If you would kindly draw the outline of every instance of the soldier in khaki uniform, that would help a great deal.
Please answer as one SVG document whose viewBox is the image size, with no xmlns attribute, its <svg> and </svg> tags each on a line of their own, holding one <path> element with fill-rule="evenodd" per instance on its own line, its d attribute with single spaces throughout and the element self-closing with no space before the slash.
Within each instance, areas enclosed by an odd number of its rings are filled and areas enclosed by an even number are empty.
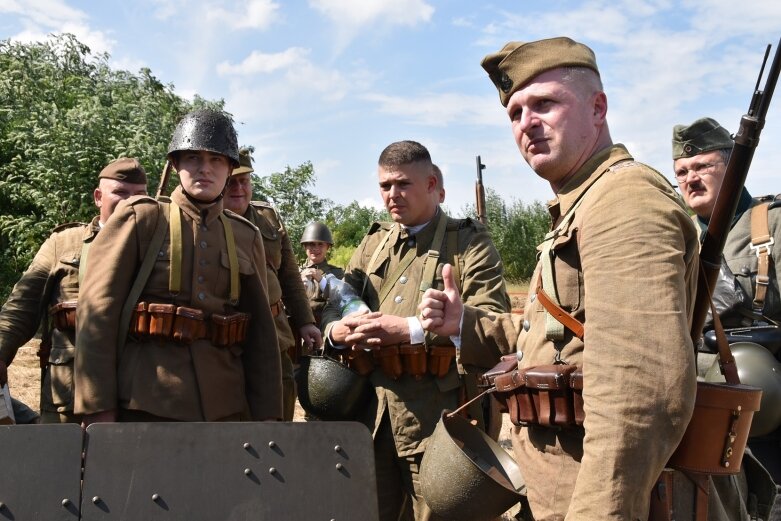
<svg viewBox="0 0 781 521">
<path fill-rule="evenodd" d="M 89 224 L 73 223 L 58 226 L 40 248 L 28 269 L 17 283 L 0 313 L 0 386 L 5 382 L 6 365 L 11 363 L 19 347 L 27 343 L 42 325 L 44 333 L 41 352 L 45 368 L 42 372 L 40 404 L 42 423 L 80 422 L 73 412 L 73 360 L 75 352 L 73 318 L 78 297 L 80 276 L 84 273 L 84 264 L 93 240 L 114 210 L 119 201 L 135 195 L 145 195 L 147 179 L 144 169 L 136 159 L 119 158 L 105 167 L 98 176 L 98 186 L 92 195 L 100 213 Z"/>
<path fill-rule="evenodd" d="M 301 279 L 305 286 L 311 309 L 314 315 L 316 323 L 320 327 L 322 313 L 327 301 L 324 289 L 323 278 L 324 274 L 331 274 L 340 279 L 344 278 L 344 270 L 327 262 L 328 251 L 333 245 L 333 239 L 329 228 L 323 223 L 315 221 L 307 225 L 302 234 L 300 241 L 307 255 L 307 260 L 300 272 Z"/>
<path fill-rule="evenodd" d="M 259 229 L 263 238 L 268 279 L 268 292 L 272 313 L 274 315 L 281 358 L 283 393 L 283 420 L 292 421 L 294 417 L 296 394 L 292 362 L 289 351 L 297 348 L 296 339 L 291 328 L 290 320 L 306 346 L 310 349 L 319 347 L 322 342 L 322 336 L 309 307 L 309 303 L 300 278 L 297 264 L 288 235 L 278 213 L 270 204 L 260 201 L 252 201 L 252 185 L 250 173 L 254 172 L 249 149 L 241 149 L 240 154 L 240 166 L 234 170 L 227 187 L 224 205 L 227 209 L 245 218 Z"/>
<path fill-rule="evenodd" d="M 344 280 L 360 295 L 372 311 L 380 311 L 382 316 L 369 319 L 365 315 L 342 317 L 329 301 L 323 313 L 324 330 L 331 344 L 370 345 L 377 347 L 375 357 L 381 365 L 384 358 L 425 349 L 429 360 L 440 354 L 449 357 L 442 373 L 432 376 L 430 362 L 425 375 L 397 374 L 378 368 L 370 374 L 377 398 L 371 402 L 363 419 L 374 435 L 378 498 L 381 520 L 395 520 L 413 504 L 416 519 L 428 519 L 429 512 L 420 494 L 418 471 L 423 452 L 443 409 L 454 409 L 459 405 L 464 379 L 457 370 L 451 338 L 424 333 L 415 314 L 423 290 L 430 286 L 442 288 L 441 266 L 450 261 L 458 267 L 458 281 L 464 300 L 475 308 L 496 313 L 510 311 L 510 303 L 503 279 L 502 263 L 486 229 L 470 219 L 451 219 L 439 208 L 440 192 L 429 154 L 425 147 L 414 141 L 401 141 L 390 145 L 380 154 L 378 171 L 380 194 L 394 222 L 373 224 L 346 267 Z M 484 357 L 472 357 L 471 366 L 490 368 L 497 359 L 492 353 Z"/>
<path fill-rule="evenodd" d="M 262 236 L 255 226 L 235 214 L 223 212 L 222 196 L 229 177 L 239 158 L 236 133 L 226 114 L 210 110 L 197 110 L 183 117 L 175 131 L 167 154 L 182 181 L 169 198 L 160 201 L 140 196 L 121 204 L 93 244 L 77 314 L 75 375 L 75 413 L 84 414 L 84 425 L 96 421 L 151 421 L 160 420 L 201 421 L 282 419 L 280 359 L 274 322 L 267 297 Z"/>
<path fill-rule="evenodd" d="M 512 446 L 526 482 L 533 519 L 591 521 L 648 519 L 650 491 L 683 435 L 693 409 L 695 393 L 694 349 L 689 335 L 698 263 L 697 233 L 673 187 L 657 171 L 635 161 L 623 145 L 612 143 L 606 119 L 607 103 L 592 50 L 565 37 L 525 43 L 512 42 L 482 61 L 506 108 L 515 140 L 523 158 L 552 187 L 556 198 L 548 204 L 554 228 L 540 247 L 541 260 L 532 278 L 524 316 L 496 315 L 461 303 L 456 288 L 448 282 L 446 292 L 428 291 L 420 307 L 424 327 L 441 335 L 460 334 L 462 345 L 503 352 L 518 351 L 520 369 L 562 361 L 583 368 L 584 428 L 515 427 Z M 559 307 L 583 325 L 583 335 L 577 335 L 544 309 L 541 288 Z M 462 350 L 464 361 L 479 349 Z"/>
<path fill-rule="evenodd" d="M 723 256 L 734 280 L 732 288 L 724 288 L 724 279 L 719 277 L 715 291 L 722 289 L 733 292 L 735 280 L 744 298 L 727 309 L 718 310 L 724 327 L 741 327 L 781 322 L 781 272 L 776 267 L 776 260 L 781 258 L 781 203 L 775 202 L 772 196 L 753 198 L 744 187 L 723 251 Z M 672 145 L 673 167 L 680 191 L 687 204 L 695 213 L 693 218 L 704 236 L 722 184 L 734 142 L 729 132 L 712 118 L 701 118 L 688 125 L 676 125 L 673 129 Z M 748 500 L 748 494 L 757 494 L 760 503 L 773 503 L 772 498 L 762 497 L 766 489 L 767 474 L 746 459 L 754 457 L 769 471 L 776 484 L 781 484 L 781 425 L 776 430 L 765 435 L 749 438 L 748 445 L 752 451 L 745 456 L 742 472 L 739 476 L 714 477 L 715 490 L 710 494 L 709 519 L 737 519 L 726 513 L 741 511 L 744 518 L 752 513 L 745 510 L 757 501 Z M 701 374 L 705 373 L 715 360 L 716 354 L 700 353 L 697 360 Z M 776 498 L 771 521 L 781 521 L 781 500 Z M 766 212 L 766 230 L 761 227 L 752 235 L 752 226 L 763 219 L 760 209 Z M 748 371 L 768 371 L 771 378 L 781 378 L 769 368 L 765 369 L 754 366 L 744 369 Z M 767 266 L 762 274 L 759 268 L 760 253 L 767 254 Z M 765 410 L 754 414 L 754 425 L 762 414 L 777 414 Z M 766 232 L 767 237 L 752 247 L 753 235 L 762 238 Z M 766 252 L 761 252 L 757 245 L 770 242 Z M 764 276 L 766 281 L 765 286 L 760 282 Z"/>
</svg>

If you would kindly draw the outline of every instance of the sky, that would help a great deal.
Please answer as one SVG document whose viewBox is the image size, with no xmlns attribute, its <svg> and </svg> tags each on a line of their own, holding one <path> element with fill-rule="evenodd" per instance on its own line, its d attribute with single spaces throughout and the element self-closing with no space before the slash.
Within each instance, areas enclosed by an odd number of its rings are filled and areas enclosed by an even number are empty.
<svg viewBox="0 0 781 521">
<path fill-rule="evenodd" d="M 263 175 L 311 161 L 316 173 L 315 193 L 336 203 L 381 206 L 376 176 L 378 155 L 389 143 L 410 138 L 426 146 L 444 173 L 448 209 L 455 215 L 474 202 L 475 156 L 482 156 L 485 186 L 497 191 L 506 201 L 545 202 L 554 196 L 548 183 L 537 177 L 523 161 L 513 140 L 507 115 L 479 61 L 509 41 L 568 36 L 593 48 L 608 98 L 608 122 L 614 142 L 624 143 L 637 160 L 647 163 L 672 180 L 671 128 L 710 115 L 733 133 L 747 110 L 767 43 L 776 47 L 781 36 L 781 1 L 751 0 L 744 4 L 730 0 L 550 0 L 546 2 L 467 0 L 0 0 L 0 39 L 37 42 L 50 33 L 71 32 L 94 52 L 109 53 L 111 67 L 135 72 L 147 66 L 161 82 L 173 85 L 176 93 L 189 99 L 196 93 L 208 99 L 223 99 L 236 120 L 240 145 L 254 145 L 256 173 Z M 781 157 L 781 91 L 771 105 L 746 186 L 755 195 L 781 192 L 778 173 Z"/>
</svg>

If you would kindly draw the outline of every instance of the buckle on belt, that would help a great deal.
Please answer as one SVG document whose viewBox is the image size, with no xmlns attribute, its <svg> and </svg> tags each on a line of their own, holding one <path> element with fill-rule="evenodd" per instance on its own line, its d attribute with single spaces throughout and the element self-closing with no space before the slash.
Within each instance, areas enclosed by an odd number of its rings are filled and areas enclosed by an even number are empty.
<svg viewBox="0 0 781 521">
<path fill-rule="evenodd" d="M 773 237 L 770 237 L 769 241 L 764 242 L 756 245 L 752 244 L 749 244 L 750 249 L 755 252 L 756 256 L 759 257 L 763 253 L 767 253 L 767 255 L 771 255 L 771 246 L 773 246 L 775 241 Z"/>
</svg>

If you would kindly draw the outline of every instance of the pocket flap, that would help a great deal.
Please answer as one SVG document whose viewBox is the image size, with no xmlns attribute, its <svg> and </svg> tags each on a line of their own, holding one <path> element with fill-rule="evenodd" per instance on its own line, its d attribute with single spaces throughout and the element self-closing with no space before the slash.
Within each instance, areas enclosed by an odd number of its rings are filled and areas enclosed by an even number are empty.
<svg viewBox="0 0 781 521">
<path fill-rule="evenodd" d="M 530 388 L 548 390 L 562 390 L 568 388 L 569 384 L 569 376 L 575 371 L 576 366 L 571 365 L 560 364 L 556 365 L 546 365 L 531 367 L 523 370 L 526 385 Z"/>
</svg>

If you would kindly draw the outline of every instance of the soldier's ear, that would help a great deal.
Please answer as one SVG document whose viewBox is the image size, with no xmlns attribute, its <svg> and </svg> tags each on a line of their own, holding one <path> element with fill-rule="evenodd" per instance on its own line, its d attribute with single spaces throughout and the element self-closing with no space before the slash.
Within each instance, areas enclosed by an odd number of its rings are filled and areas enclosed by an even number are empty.
<svg viewBox="0 0 781 521">
<path fill-rule="evenodd" d="M 95 204 L 99 209 L 102 205 L 102 192 L 99 187 L 94 189 L 93 196 Z"/>
</svg>

